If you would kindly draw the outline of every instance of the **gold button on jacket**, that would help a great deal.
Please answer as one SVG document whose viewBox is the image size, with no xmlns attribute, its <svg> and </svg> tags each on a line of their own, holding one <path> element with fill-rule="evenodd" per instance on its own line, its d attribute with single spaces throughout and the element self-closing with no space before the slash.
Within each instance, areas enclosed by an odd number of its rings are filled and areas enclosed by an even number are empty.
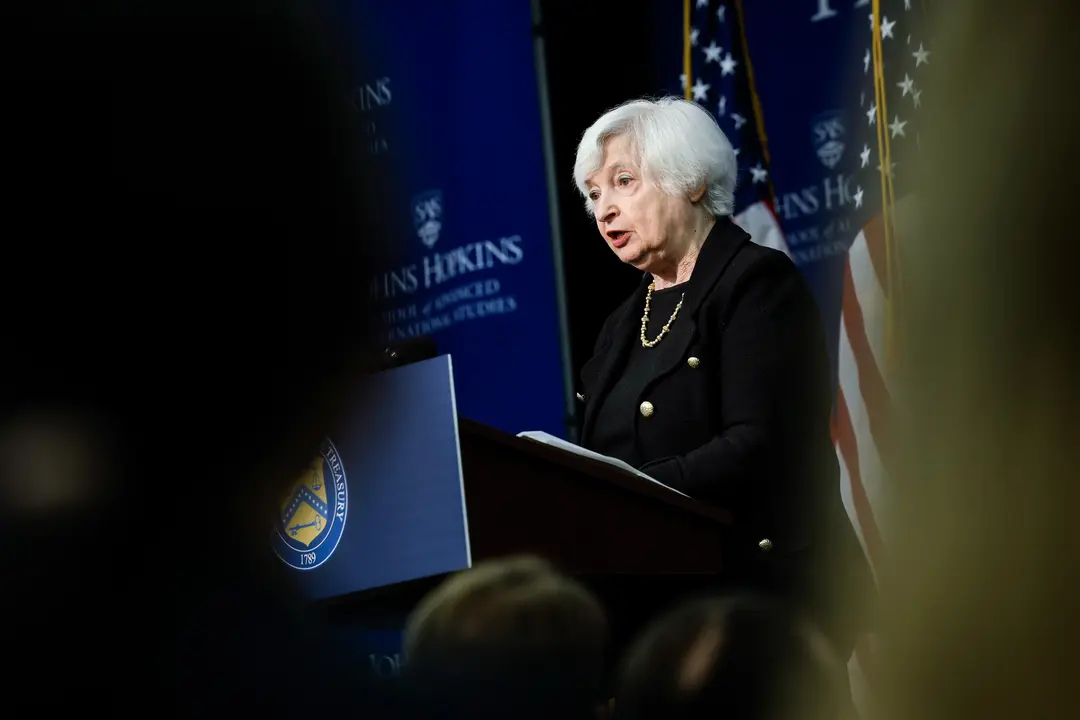
<svg viewBox="0 0 1080 720">
<path fill-rule="evenodd" d="M 645 401 L 641 403 L 639 410 L 644 417 L 649 417 L 653 414 L 654 410 L 652 403 Z"/>
<path fill-rule="evenodd" d="M 690 368 L 695 369 L 699 367 L 700 363 L 699 358 L 695 357 L 688 357 L 687 363 Z"/>
</svg>

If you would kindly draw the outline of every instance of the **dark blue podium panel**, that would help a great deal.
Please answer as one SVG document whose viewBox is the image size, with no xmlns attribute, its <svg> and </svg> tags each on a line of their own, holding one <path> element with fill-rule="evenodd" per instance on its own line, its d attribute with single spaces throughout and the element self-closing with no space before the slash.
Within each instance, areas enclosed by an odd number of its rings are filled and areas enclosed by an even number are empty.
<svg viewBox="0 0 1080 720">
<path fill-rule="evenodd" d="M 337 435 L 324 441 L 319 454 L 281 500 L 272 546 L 279 558 L 294 571 L 302 593 L 315 600 L 467 568 L 471 564 L 451 361 L 449 355 L 440 357 L 372 375 L 359 386 L 355 406 Z"/>
</svg>

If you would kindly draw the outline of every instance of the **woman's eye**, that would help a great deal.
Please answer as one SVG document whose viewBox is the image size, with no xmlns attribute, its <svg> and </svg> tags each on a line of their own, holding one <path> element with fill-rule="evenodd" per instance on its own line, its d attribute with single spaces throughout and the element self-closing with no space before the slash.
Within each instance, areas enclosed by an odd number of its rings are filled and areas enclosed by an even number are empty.
<svg viewBox="0 0 1080 720">
<path fill-rule="evenodd" d="M 599 193 L 595 191 L 593 191 L 589 193 L 589 198 L 594 202 L 598 199 L 599 195 Z"/>
<path fill-rule="evenodd" d="M 623 186 L 628 185 L 631 181 L 631 177 L 627 175 L 619 176 L 617 180 L 618 184 Z"/>
</svg>

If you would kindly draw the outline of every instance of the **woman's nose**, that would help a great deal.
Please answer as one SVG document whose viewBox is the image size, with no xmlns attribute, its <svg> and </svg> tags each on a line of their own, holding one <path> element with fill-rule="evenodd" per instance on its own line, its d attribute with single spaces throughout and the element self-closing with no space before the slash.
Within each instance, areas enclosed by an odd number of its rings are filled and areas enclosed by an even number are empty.
<svg viewBox="0 0 1080 720">
<path fill-rule="evenodd" d="M 610 222 L 619 215 L 618 208 L 614 203 L 607 201 L 602 198 L 597 207 L 598 211 L 597 216 L 600 220 L 606 223 Z"/>
</svg>

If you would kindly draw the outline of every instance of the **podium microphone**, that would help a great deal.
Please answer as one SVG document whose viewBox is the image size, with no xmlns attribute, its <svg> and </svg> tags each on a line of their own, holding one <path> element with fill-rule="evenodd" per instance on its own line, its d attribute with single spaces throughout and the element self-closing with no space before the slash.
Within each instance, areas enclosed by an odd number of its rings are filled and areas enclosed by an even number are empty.
<svg viewBox="0 0 1080 720">
<path fill-rule="evenodd" d="M 438 355 L 436 343 L 430 336 L 417 336 L 386 347 L 383 351 L 383 361 L 384 369 L 389 369 L 433 358 Z"/>
</svg>

